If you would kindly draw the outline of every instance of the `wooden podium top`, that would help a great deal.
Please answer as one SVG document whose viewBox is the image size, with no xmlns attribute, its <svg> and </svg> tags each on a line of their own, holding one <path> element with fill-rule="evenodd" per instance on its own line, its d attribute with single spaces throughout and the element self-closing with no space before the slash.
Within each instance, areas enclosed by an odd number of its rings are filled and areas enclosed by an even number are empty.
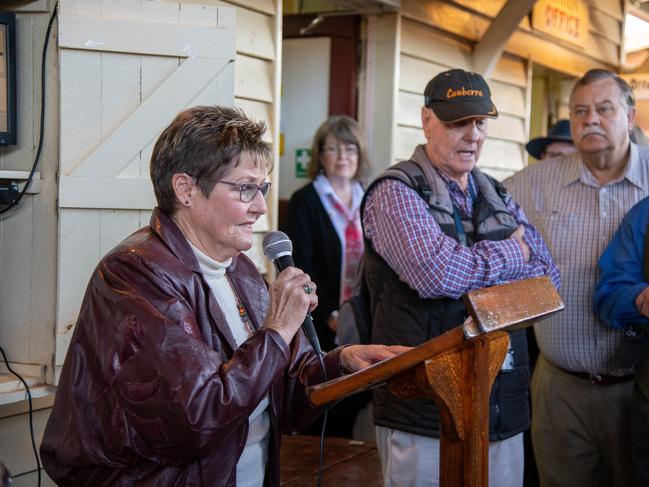
<svg viewBox="0 0 649 487">
<path fill-rule="evenodd" d="M 520 329 L 562 310 L 564 306 L 560 296 L 548 277 L 538 277 L 471 291 L 465 297 L 465 302 L 470 315 L 464 323 L 399 355 L 382 361 L 360 371 L 309 387 L 307 393 L 312 404 L 318 406 L 329 403 L 380 385 L 394 379 L 399 375 L 441 354 L 449 354 L 471 345 L 471 341 L 490 334 L 496 337 L 498 332 L 503 333 L 509 330 Z"/>
</svg>

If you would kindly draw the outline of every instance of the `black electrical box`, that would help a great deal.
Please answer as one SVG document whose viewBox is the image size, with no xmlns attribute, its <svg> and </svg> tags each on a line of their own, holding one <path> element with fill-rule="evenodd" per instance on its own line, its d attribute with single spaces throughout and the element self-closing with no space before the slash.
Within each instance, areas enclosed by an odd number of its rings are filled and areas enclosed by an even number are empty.
<svg viewBox="0 0 649 487">
<path fill-rule="evenodd" d="M 15 14 L 11 13 L 0 13 L 0 145 L 15 145 L 17 140 L 17 109 L 16 105 L 17 101 L 16 88 L 16 31 Z"/>
</svg>

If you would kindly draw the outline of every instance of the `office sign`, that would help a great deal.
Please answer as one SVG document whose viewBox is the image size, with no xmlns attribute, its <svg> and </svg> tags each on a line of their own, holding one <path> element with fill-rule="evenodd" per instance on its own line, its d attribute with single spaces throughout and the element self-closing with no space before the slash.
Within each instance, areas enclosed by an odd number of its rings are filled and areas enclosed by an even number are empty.
<svg viewBox="0 0 649 487">
<path fill-rule="evenodd" d="M 532 28 L 558 38 L 580 46 L 585 48 L 589 25 L 589 14 L 588 5 L 585 0 L 538 0 L 534 5 L 532 12 Z"/>
<path fill-rule="evenodd" d="M 649 73 L 632 73 L 630 74 L 621 74 L 620 76 L 627 81 L 632 88 L 634 92 L 636 100 L 649 100 Z"/>
</svg>

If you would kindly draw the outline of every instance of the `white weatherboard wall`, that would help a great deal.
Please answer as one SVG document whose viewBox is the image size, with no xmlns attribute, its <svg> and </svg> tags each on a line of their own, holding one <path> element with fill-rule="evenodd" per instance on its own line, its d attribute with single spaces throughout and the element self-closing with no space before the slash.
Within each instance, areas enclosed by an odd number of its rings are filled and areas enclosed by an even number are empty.
<svg viewBox="0 0 649 487">
<path fill-rule="evenodd" d="M 39 188 L 37 193 L 25 195 L 17 208 L 0 216 L 0 343 L 12 364 L 26 374 L 44 381 L 46 367 L 52 363 L 56 301 L 56 235 L 57 231 L 56 194 L 57 190 L 56 175 L 58 163 L 58 105 L 52 102 L 58 95 L 56 23 L 50 36 L 46 69 L 46 88 L 48 97 L 43 145 L 38 170 L 40 177 L 35 186 Z M 0 146 L 0 171 L 29 171 L 35 158 L 40 132 L 39 128 L 41 105 L 41 65 L 43 45 L 50 14 L 46 0 L 28 3 L 0 2 L 0 9 L 16 12 L 18 133 L 16 146 Z M 0 395 L 4 390 L 4 384 L 0 384 Z M 4 370 L 4 366 L 0 366 L 0 375 Z"/>
<path fill-rule="evenodd" d="M 58 152 L 58 62 L 56 41 L 57 25 L 55 21 L 50 37 L 45 78 L 47 96 L 44 139 L 38 169 L 40 177 L 32 187 L 36 192 L 25 194 L 18 208 L 0 216 L 0 342 L 14 370 L 23 375 L 32 389 L 35 437 L 38 446 L 53 396 L 51 387 L 33 387 L 51 377 L 51 365 L 53 360 L 56 301 L 57 246 L 57 213 L 56 208 Z M 0 1 L 0 10 L 15 12 L 17 29 L 18 143 L 14 146 L 0 147 L 0 171 L 29 171 L 35 158 L 40 133 L 41 89 L 41 65 L 43 45 L 53 3 L 46 0 L 27 1 Z M 0 457 L 14 476 L 12 486 L 23 487 L 36 485 L 36 465 L 30 440 L 26 398 L 21 384 L 0 365 Z M 42 486 L 55 485 L 45 477 Z"/>
<path fill-rule="evenodd" d="M 331 40 L 327 37 L 321 38 L 287 39 L 283 40 L 282 71 L 281 131 L 284 137 L 284 153 L 280 159 L 279 199 L 289 199 L 292 193 L 307 183 L 308 178 L 297 178 L 295 168 L 296 148 L 310 148 L 314 134 L 321 123 L 327 118 L 329 102 L 329 88 Z"/>
<path fill-rule="evenodd" d="M 425 141 L 421 127 L 421 108 L 423 104 L 423 91 L 428 81 L 440 72 L 453 68 L 471 69 L 471 54 L 468 46 L 442 37 L 421 24 L 402 18 L 397 108 L 396 112 L 395 159 L 409 158 L 415 146 Z M 499 111 L 499 119 L 489 120 L 488 137 L 484 144 L 478 166 L 499 180 L 524 167 L 524 146 L 527 140 L 526 118 L 528 102 L 526 62 L 506 55 L 499 62 L 489 82 L 493 100 Z"/>
<path fill-rule="evenodd" d="M 428 80 L 441 71 L 453 68 L 473 69 L 473 45 L 480 40 L 507 0 L 402 0 L 399 13 L 369 16 L 367 32 L 368 45 L 361 107 L 362 123 L 367 129 L 374 175 L 396 161 L 410 157 L 415 146 L 425 141 L 421 128 L 420 111 L 423 104 L 423 91 Z M 489 121 L 489 135 L 484 145 L 478 166 L 498 179 L 503 179 L 524 167 L 526 158 L 524 150 L 529 134 L 532 62 L 544 65 L 570 76 L 579 76 L 592 67 L 616 69 L 620 62 L 620 50 L 623 19 L 623 3 L 618 0 L 589 0 L 590 27 L 585 49 L 561 42 L 531 29 L 528 18 L 524 17 L 505 45 L 505 51 L 489 81 L 494 101 L 500 112 L 499 120 Z"/>
</svg>

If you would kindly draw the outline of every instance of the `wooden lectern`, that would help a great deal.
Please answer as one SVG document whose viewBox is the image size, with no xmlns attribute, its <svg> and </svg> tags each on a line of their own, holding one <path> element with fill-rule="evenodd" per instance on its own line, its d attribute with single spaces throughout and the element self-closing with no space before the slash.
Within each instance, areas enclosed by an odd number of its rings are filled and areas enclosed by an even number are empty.
<svg viewBox="0 0 649 487">
<path fill-rule="evenodd" d="M 465 296 L 465 302 L 470 315 L 463 324 L 400 355 L 378 363 L 361 371 L 311 387 L 307 392 L 313 405 L 320 406 L 386 383 L 391 393 L 397 397 L 406 399 L 432 398 L 439 408 L 441 423 L 440 483 L 441 487 L 487 487 L 488 481 L 489 394 L 493 383 L 507 352 L 509 341 L 508 331 L 522 328 L 563 309 L 563 304 L 557 291 L 546 276 L 472 291 Z"/>
</svg>

